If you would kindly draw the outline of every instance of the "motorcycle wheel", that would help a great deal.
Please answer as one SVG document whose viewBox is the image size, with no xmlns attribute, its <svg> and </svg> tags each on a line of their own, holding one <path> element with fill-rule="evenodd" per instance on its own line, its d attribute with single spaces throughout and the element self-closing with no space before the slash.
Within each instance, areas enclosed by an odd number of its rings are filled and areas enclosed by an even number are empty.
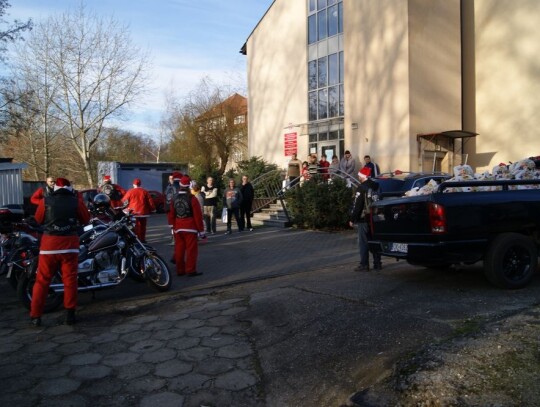
<svg viewBox="0 0 540 407">
<path fill-rule="evenodd" d="M 129 251 L 127 259 L 128 265 L 128 276 L 135 281 L 141 282 L 145 282 L 144 269 L 143 257 L 137 258 L 133 252 Z"/>
<path fill-rule="evenodd" d="M 25 308 L 30 309 L 34 284 L 35 282 L 36 273 L 34 271 L 30 276 L 26 273 L 22 273 L 17 284 L 17 296 Z M 63 293 L 56 293 L 52 290 L 50 290 L 45 303 L 44 313 L 48 313 L 57 309 L 63 302 Z M 53 283 L 61 282 L 61 276 L 57 273 L 52 280 Z"/>
<path fill-rule="evenodd" d="M 144 268 L 145 268 L 144 272 L 148 285 L 153 288 L 159 291 L 163 292 L 169 290 L 172 284 L 170 272 L 166 264 L 162 258 L 156 254 L 151 254 L 144 256 L 143 260 Z"/>
</svg>

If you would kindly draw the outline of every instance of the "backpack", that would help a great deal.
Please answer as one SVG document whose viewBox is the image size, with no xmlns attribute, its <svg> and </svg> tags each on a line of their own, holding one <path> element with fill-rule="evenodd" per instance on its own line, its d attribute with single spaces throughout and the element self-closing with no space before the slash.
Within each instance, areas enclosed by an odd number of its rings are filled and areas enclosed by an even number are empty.
<svg viewBox="0 0 540 407">
<path fill-rule="evenodd" d="M 115 200 L 116 201 L 121 199 L 121 197 L 119 191 L 115 189 L 113 185 L 111 184 L 104 184 L 101 189 L 103 193 L 107 195 L 111 200 Z"/>
<path fill-rule="evenodd" d="M 184 193 L 182 194 L 176 194 L 174 201 L 174 205 L 175 213 L 177 218 L 188 218 L 193 217 L 192 205 L 191 200 L 191 194 Z"/>
</svg>

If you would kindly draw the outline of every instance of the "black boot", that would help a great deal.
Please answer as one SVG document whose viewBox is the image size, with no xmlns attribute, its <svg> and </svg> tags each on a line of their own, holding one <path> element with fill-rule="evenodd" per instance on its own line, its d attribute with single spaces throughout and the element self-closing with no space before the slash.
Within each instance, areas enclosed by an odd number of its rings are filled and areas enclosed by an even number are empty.
<svg viewBox="0 0 540 407">
<path fill-rule="evenodd" d="M 32 317 L 30 321 L 32 326 L 36 327 L 40 327 L 41 325 L 41 317 Z"/>
<path fill-rule="evenodd" d="M 67 309 L 66 311 L 65 324 L 68 325 L 73 325 L 76 323 L 75 310 L 73 309 Z"/>
</svg>

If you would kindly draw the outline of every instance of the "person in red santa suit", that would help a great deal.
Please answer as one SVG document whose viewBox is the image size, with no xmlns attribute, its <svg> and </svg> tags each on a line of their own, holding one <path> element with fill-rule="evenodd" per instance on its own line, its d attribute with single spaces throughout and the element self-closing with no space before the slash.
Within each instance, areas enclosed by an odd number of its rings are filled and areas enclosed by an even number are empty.
<svg viewBox="0 0 540 407">
<path fill-rule="evenodd" d="M 151 213 L 156 211 L 154 203 L 150 195 L 147 190 L 141 187 L 141 180 L 137 178 L 133 182 L 133 188 L 126 193 L 123 198 L 124 205 L 127 205 L 127 208 L 133 211 L 136 220 L 135 229 L 135 233 L 140 240 L 145 242 L 147 219 Z"/>
<path fill-rule="evenodd" d="M 44 307 L 52 277 L 57 270 L 61 270 L 64 287 L 64 307 L 66 311 L 65 323 L 71 325 L 75 323 L 75 311 L 77 303 L 77 279 L 79 244 L 79 238 L 77 232 L 78 225 L 86 225 L 90 219 L 88 211 L 83 202 L 74 195 L 69 181 L 64 178 L 57 178 L 55 184 L 53 193 L 40 201 L 35 216 L 36 221 L 44 226 L 44 233 L 41 240 L 37 275 L 33 290 L 30 313 L 31 323 L 35 326 L 40 326 Z"/>
<path fill-rule="evenodd" d="M 191 178 L 185 175 L 180 179 L 179 186 L 179 190 L 174 198 L 168 214 L 169 225 L 172 225 L 175 238 L 175 247 L 174 258 L 176 265 L 177 275 L 197 276 L 203 274 L 197 270 L 198 246 L 198 237 L 205 238 L 202 214 L 202 209 L 197 198 L 191 194 L 190 189 Z"/>
<path fill-rule="evenodd" d="M 114 208 L 121 207 L 123 203 L 122 197 L 126 194 L 126 190 L 120 186 L 112 183 L 111 175 L 105 175 L 103 178 L 103 182 L 100 188 L 98 188 L 98 193 L 104 193 L 110 198 L 111 202 L 111 206 Z"/>
</svg>

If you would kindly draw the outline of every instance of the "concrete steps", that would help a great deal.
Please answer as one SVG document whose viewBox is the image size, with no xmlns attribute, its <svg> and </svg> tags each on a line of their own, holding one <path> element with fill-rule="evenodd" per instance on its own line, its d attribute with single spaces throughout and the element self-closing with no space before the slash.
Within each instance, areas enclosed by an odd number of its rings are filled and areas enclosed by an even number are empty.
<svg viewBox="0 0 540 407">
<path fill-rule="evenodd" d="M 271 204 L 267 207 L 260 210 L 260 211 L 253 214 L 251 221 L 253 225 L 258 225 L 280 227 L 285 228 L 291 226 L 282 207 L 280 203 L 274 203 L 276 204 Z"/>
</svg>

